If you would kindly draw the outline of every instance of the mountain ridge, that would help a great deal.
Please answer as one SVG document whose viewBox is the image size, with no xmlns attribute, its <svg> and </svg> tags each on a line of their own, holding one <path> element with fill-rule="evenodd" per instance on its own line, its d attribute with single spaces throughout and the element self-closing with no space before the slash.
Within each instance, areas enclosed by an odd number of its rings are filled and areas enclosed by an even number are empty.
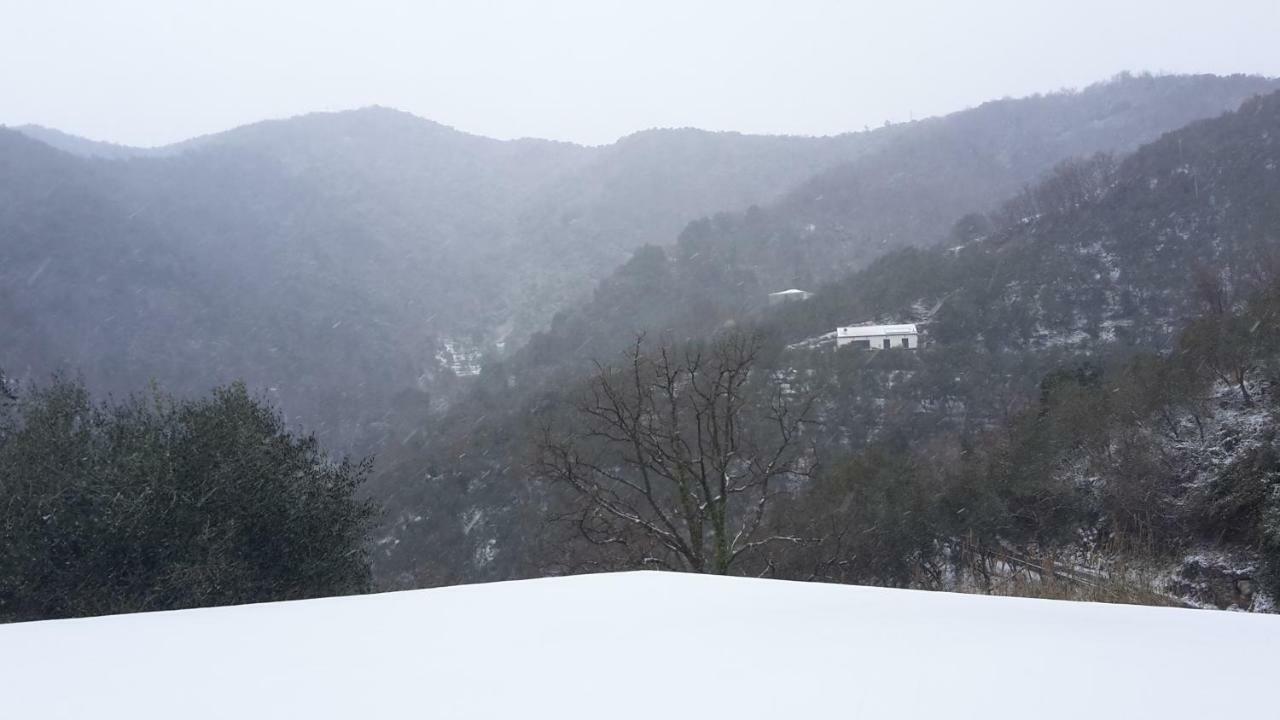
<svg viewBox="0 0 1280 720">
<path fill-rule="evenodd" d="M 512 142 L 469 136 L 400 111 L 380 109 L 263 123 L 205 141 L 171 156 L 89 161 L 42 145 L 0 159 L 0 197 L 25 198 L 4 208 L 0 271 L 7 288 L 25 288 L 2 301 L 22 342 L 0 349 L 0 364 L 21 381 L 61 368 L 80 369 L 95 389 L 126 394 L 154 379 L 182 394 L 239 378 L 276 396 L 287 414 L 347 448 L 375 449 L 384 439 L 399 396 L 408 408 L 445 406 L 466 391 L 443 350 L 479 363 L 501 361 L 563 310 L 571 319 L 583 298 L 611 304 L 612 273 L 639 245 L 669 245 L 686 227 L 685 239 L 669 252 L 702 253 L 708 288 L 717 287 L 714 245 L 760 256 L 754 280 L 728 284 L 724 297 L 687 296 L 688 307 L 756 297 L 760 286 L 804 272 L 768 259 L 772 226 L 731 221 L 707 240 L 688 230 L 690 219 L 732 209 L 742 217 L 769 217 L 776 199 L 826 169 L 848 162 L 895 165 L 904 156 L 927 168 L 929 151 L 913 150 L 915 140 L 976 115 L 964 114 L 831 138 L 783 138 L 697 131 L 653 131 L 599 150 L 538 141 Z M 1117 113 L 1133 121 L 1129 133 L 1149 133 L 1203 107 L 1229 105 L 1268 80 L 1228 78 L 1137 78 L 1054 98 L 1052 112 L 1042 112 L 1043 98 L 1005 102 L 1006 116 L 1024 117 L 1017 147 L 1037 146 L 1062 123 L 1087 118 L 1112 97 L 1131 98 Z M 865 261 L 883 249 L 874 238 L 836 234 L 808 264 L 836 269 Z M 919 207 L 980 204 L 965 195 L 977 182 L 933 184 L 946 203 L 920 201 Z M 1077 146 L 1060 144 L 1037 157 L 1046 166 Z M 1055 121 L 1062 104 L 1077 112 Z"/>
<path fill-rule="evenodd" d="M 473 391 L 443 416 L 423 423 L 414 443 L 385 448 L 386 473 L 374 481 L 394 507 L 409 509 L 390 520 L 380 572 L 383 582 L 438 582 L 497 578 L 530 561 L 517 538 L 537 533 L 519 507 L 546 502 L 521 482 L 529 438 L 520 433 L 532 419 L 553 418 L 573 405 L 567 398 L 591 372 L 592 360 L 608 364 L 643 334 L 651 342 L 700 343 L 726 327 L 761 327 L 778 342 L 768 356 L 790 345 L 857 321 L 910 321 L 915 307 L 940 308 L 926 329 L 927 372 L 894 355 L 868 356 L 866 363 L 885 364 L 883 380 L 846 351 L 811 359 L 818 377 L 834 377 L 833 397 L 841 399 L 838 425 L 850 447 L 858 447 L 880 430 L 874 422 L 888 396 L 874 394 L 879 382 L 896 383 L 906 406 L 960 407 L 958 416 L 929 410 L 913 429 L 979 427 L 1000 415 L 1003 401 L 1025 397 L 1058 360 L 1082 349 L 1053 339 L 1092 330 L 1102 344 L 1125 332 L 1116 313 L 1166 311 L 1158 317 L 1167 340 L 1187 317 L 1195 298 L 1184 292 L 1164 298 L 1156 292 L 1176 291 L 1177 260 L 1192 256 L 1174 253 L 1165 265 L 1135 263 L 1133 287 L 1152 290 L 1106 312 L 1088 293 L 1097 258 L 1062 240 L 1063 255 L 984 265 L 976 245 L 951 261 L 948 251 L 998 229 L 1016 236 L 1038 202 L 1046 214 L 1036 231 L 1073 226 L 1061 214 L 1075 211 L 1086 230 L 1101 221 L 1072 205 L 1084 202 L 1112 177 L 1111 160 L 1104 154 L 1060 163 L 1039 183 L 986 211 L 951 218 L 953 238 L 941 232 L 931 244 L 889 252 L 854 273 L 832 278 L 810 300 L 767 309 L 767 292 L 792 285 L 767 285 L 757 268 L 791 270 L 790 251 L 807 263 L 806 234 L 787 234 L 812 222 L 807 207 L 779 206 L 698 221 L 688 227 L 675 248 L 646 247 L 599 285 L 590 301 L 557 316 L 550 329 L 503 362 L 486 367 Z M 1239 128 L 1243 150 L 1227 152 L 1222 168 L 1244 167 L 1236 155 L 1256 150 L 1257 132 L 1246 123 L 1251 113 L 1278 102 L 1276 94 L 1246 100 L 1242 109 L 1158 135 L 1118 163 L 1139 191 L 1145 181 L 1140 165 L 1151 156 L 1167 156 L 1170 138 L 1204 138 L 1205 153 L 1234 146 L 1201 134 L 1204 128 Z M 1001 296 L 1003 289 L 1038 283 L 1028 266 L 1052 279 L 1076 269 L 1079 276 L 1048 283 L 1043 297 Z M 469 558 L 463 565 L 413 566 L 416 551 L 432 545 L 452 549 L 446 556 Z M 1267 207 L 1237 184 L 1229 187 L 1242 204 L 1222 227 L 1232 232 L 1251 222 L 1243 206 Z M 1120 201 L 1114 212 L 1125 221 L 1164 229 L 1139 195 L 1135 209 Z M 1178 204 L 1182 185 L 1159 181 L 1160 208 Z M 450 525 L 456 514 L 487 519 L 460 537 Z M 499 560 L 473 564 L 481 543 L 495 541 Z M 949 352 L 976 369 L 948 377 Z M 1148 347 L 1159 338 L 1145 331 L 1129 337 L 1129 346 Z M 1111 234 L 1114 240 L 1149 237 L 1136 226 Z M 1019 333 L 1043 338 L 1038 344 L 1006 344 Z M 1211 213 L 1200 198 L 1187 212 Z M 756 244 L 772 253 L 763 263 L 753 249 Z M 919 382 L 906 382 L 894 372 L 919 374 Z M 906 203 L 892 207 L 904 213 L 921 206 Z M 1043 241 L 1052 248 L 1060 236 L 1048 233 Z M 467 450 L 476 445 L 485 448 L 482 458 Z M 997 356 L 996 347 L 1009 349 L 1008 357 Z M 963 162 L 950 171 L 962 174 Z"/>
<path fill-rule="evenodd" d="M 731 129 L 714 130 L 691 125 L 654 126 L 630 131 L 608 142 L 588 143 L 528 135 L 500 138 L 469 131 L 395 106 L 374 103 L 366 105 L 329 110 L 312 110 L 290 115 L 264 118 L 158 145 L 135 145 L 85 137 L 53 126 L 36 123 L 0 126 L 14 130 L 73 154 L 98 155 L 92 148 L 100 148 L 104 154 L 119 153 L 123 155 L 170 154 L 217 138 L 232 137 L 241 132 L 267 125 L 277 125 L 328 117 L 381 115 L 387 117 L 402 117 L 419 123 L 466 136 L 502 143 L 536 142 L 590 149 L 605 148 L 653 135 L 678 134 L 722 135 L 743 138 L 775 138 L 805 140 L 832 139 L 878 131 L 884 128 L 850 129 L 833 133 L 821 134 L 766 132 L 749 132 Z M 948 116 L 966 113 L 1023 99 L 1066 98 L 1083 93 L 1102 85 L 1139 77 L 1149 77 L 1158 80 L 1172 78 L 1234 77 L 1274 83 L 1280 79 L 1259 74 L 1203 75 L 1169 73 L 1121 72 L 1110 79 L 1078 87 L 1069 87 L 1021 96 L 1004 96 L 932 116 L 895 123 L 886 123 L 885 127 L 914 124 Z"/>
</svg>

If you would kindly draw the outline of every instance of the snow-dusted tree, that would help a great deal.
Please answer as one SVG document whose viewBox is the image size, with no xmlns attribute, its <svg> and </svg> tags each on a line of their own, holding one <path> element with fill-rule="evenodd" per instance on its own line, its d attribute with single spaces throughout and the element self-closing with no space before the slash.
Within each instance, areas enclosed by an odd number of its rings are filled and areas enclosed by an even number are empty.
<svg viewBox="0 0 1280 720">
<path fill-rule="evenodd" d="M 200 399 L 177 399 L 161 393 L 96 404 L 81 383 L 56 377 L 49 386 L 29 388 L 0 420 L 0 622 L 294 599 L 367 591 L 371 580 L 366 539 L 376 508 L 356 495 L 372 465 L 333 460 L 312 436 L 295 433 L 275 410 L 237 382 Z"/>
<path fill-rule="evenodd" d="M 1234 292 L 1239 295 L 1249 292 L 1245 299 L 1235 299 L 1219 277 L 1196 272 L 1197 290 L 1205 311 L 1184 329 L 1180 338 L 1181 353 L 1196 370 L 1229 387 L 1237 387 L 1244 402 L 1252 406 L 1254 398 L 1249 389 L 1249 382 L 1254 373 L 1275 354 L 1277 326 L 1280 321 L 1280 277 L 1261 280 L 1259 288 L 1243 282 Z"/>
<path fill-rule="evenodd" d="M 760 337 L 729 331 L 702 345 L 679 349 L 665 344 L 648 351 L 643 337 L 634 342 L 621 367 L 599 365 L 576 411 L 575 427 L 564 434 L 545 430 L 535 466 L 540 478 L 568 487 L 578 503 L 575 517 L 582 536 L 591 542 L 623 550 L 634 561 L 697 572 L 728 574 L 745 555 L 775 542 L 799 542 L 798 538 L 769 532 L 768 514 L 771 501 L 786 491 L 788 483 L 810 473 L 812 456 L 801 439 L 813 406 L 813 397 L 800 395 L 782 376 L 759 367 Z"/>
</svg>

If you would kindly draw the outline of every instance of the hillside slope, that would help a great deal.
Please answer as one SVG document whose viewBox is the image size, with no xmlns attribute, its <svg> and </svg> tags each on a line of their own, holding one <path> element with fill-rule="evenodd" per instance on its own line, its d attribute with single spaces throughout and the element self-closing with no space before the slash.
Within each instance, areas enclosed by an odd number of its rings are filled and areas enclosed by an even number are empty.
<svg viewBox="0 0 1280 720">
<path fill-rule="evenodd" d="M 955 226 L 949 240 L 934 247 L 885 255 L 870 268 L 824 288 L 811 301 L 779 311 L 779 325 L 792 341 L 850 322 L 888 316 L 926 321 L 931 341 L 944 344 L 977 344 L 997 350 L 1118 342 L 1156 347 L 1198 310 L 1205 281 L 1221 282 L 1225 294 L 1239 298 L 1248 282 L 1274 269 L 1280 246 L 1280 140 L 1280 92 L 1247 101 L 1238 111 L 1172 132 L 1117 161 L 1103 156 L 1062 165 L 1041 184 L 1022 193 L 988 216 L 969 216 Z"/>
<path fill-rule="evenodd" d="M 793 287 L 812 289 L 854 272 L 887 252 L 909 246 L 929 247 L 948 235 L 957 221 L 969 214 L 982 225 L 967 232 L 986 232 L 984 214 L 1042 179 L 1060 162 L 1101 152 L 1124 153 L 1186 124 L 1238 106 L 1232 99 L 1275 87 L 1273 83 L 1241 77 L 1227 79 L 1221 87 L 1205 77 L 1126 77 L 1072 94 L 992 102 L 966 112 L 915 123 L 875 150 L 816 176 L 771 205 L 704 218 L 688 224 L 674 247 L 645 248 L 598 286 L 591 300 L 560 314 L 546 333 L 535 336 L 516 365 L 558 367 L 581 357 L 614 352 L 638 331 L 665 331 L 680 337 L 698 337 L 729 321 L 749 316 L 765 307 L 767 293 Z"/>
<path fill-rule="evenodd" d="M 667 237 L 692 213 L 764 199 L 856 147 L 857 137 L 810 140 L 673 131 L 598 149 L 532 140 L 503 142 L 472 136 L 393 110 L 371 109 L 263 123 L 158 151 L 158 157 L 74 158 L 12 131 L 0 130 L 0 290 L 4 295 L 3 331 L 19 340 L 0 347 L 0 362 L 12 378 L 35 378 L 58 369 L 83 373 L 93 388 L 119 393 L 141 390 L 152 378 L 179 392 L 197 391 L 238 377 L 277 395 L 286 413 L 344 447 L 377 439 L 397 393 L 428 393 L 434 401 L 448 396 L 458 373 L 473 372 L 466 357 L 481 357 L 502 342 L 515 343 L 617 261 L 632 244 Z"/>
<path fill-rule="evenodd" d="M 5 296 L 1 330 L 20 339 L 0 346 L 0 365 L 18 379 L 38 377 L 59 368 L 83 373 L 93 389 L 118 393 L 137 391 L 153 379 L 182 394 L 239 378 L 276 397 L 291 419 L 315 430 L 338 447 L 368 449 L 413 431 L 400 426 L 455 402 L 467 375 L 519 345 L 561 308 L 572 307 L 640 243 L 668 243 L 691 217 L 764 203 L 829 167 L 876 157 L 857 177 L 875 179 L 884 167 L 912 165 L 966 176 L 965 182 L 939 183 L 866 221 L 900 227 L 899 239 L 928 229 L 909 219 L 934 207 L 967 207 L 1011 184 L 1026 182 L 1067 154 L 1138 143 L 1191 117 L 1228 108 L 1272 81 L 1258 78 L 1128 78 L 1078 92 L 1005 102 L 944 118 L 831 138 L 758 137 L 687 130 L 649 131 L 597 149 L 535 140 L 502 142 L 467 134 L 383 107 L 255 124 L 157 151 L 162 157 L 83 158 L 61 153 L 9 130 L 0 132 L 0 194 L 7 198 L 0 227 L 0 290 Z M 630 270 L 600 285 L 586 338 L 605 338 L 640 327 L 666 327 L 687 308 L 719 322 L 761 297 L 772 277 L 752 268 L 789 268 L 784 262 L 760 262 L 752 232 L 731 232 L 722 242 L 700 237 L 694 226 L 677 250 L 688 258 L 680 287 L 643 306 L 609 295 Z M 530 349 L 559 363 L 610 346 L 586 344 L 575 311 Z M 832 270 L 865 261 L 881 245 L 873 238 L 844 233 L 835 259 L 814 254 Z M 1008 143 L 964 149 L 967 137 L 997 137 L 1009 127 L 1020 128 Z M 747 263 L 723 262 L 740 250 Z"/>
<path fill-rule="evenodd" d="M 967 435 L 995 427 L 1036 399 L 1045 375 L 1080 358 L 1169 350 L 1180 332 L 1202 312 L 1207 289 L 1233 304 L 1276 273 L 1280 150 L 1280 93 L 1248 101 L 1240 110 L 1172 132 L 1117 162 L 1105 155 L 1064 165 L 1044 181 L 988 215 L 974 215 L 957 224 L 954 237 L 933 248 L 896 250 L 861 271 L 820 289 L 812 299 L 759 313 L 698 305 L 694 293 L 734 292 L 737 267 L 708 263 L 693 254 L 670 259 L 657 248 L 640 254 L 597 292 L 597 303 L 556 325 L 508 363 L 486 370 L 484 383 L 427 438 L 390 449 L 391 469 L 379 481 L 395 510 L 381 554 L 384 582 L 424 582 L 534 571 L 543 516 L 556 514 L 527 475 L 529 448 L 540 424 L 570 410 L 592 357 L 608 362 L 646 321 L 654 337 L 677 343 L 730 326 L 757 328 L 771 338 L 770 368 L 799 377 L 817 394 L 824 413 L 815 437 L 822 464 L 831 464 L 885 438 L 888 429 L 914 446 L 951 433 Z M 924 349 L 910 354 L 837 352 L 805 342 L 844 324 L 874 321 L 918 321 L 924 328 Z M 463 566 L 436 561 L 433 546 L 468 559 Z M 684 302 L 684 315 L 664 316 L 668 302 Z"/>
</svg>

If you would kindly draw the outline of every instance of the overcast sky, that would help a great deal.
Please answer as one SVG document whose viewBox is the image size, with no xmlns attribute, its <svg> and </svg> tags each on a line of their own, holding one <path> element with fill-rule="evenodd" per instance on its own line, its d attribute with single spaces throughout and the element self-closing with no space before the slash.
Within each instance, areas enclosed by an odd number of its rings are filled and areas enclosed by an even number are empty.
<svg viewBox="0 0 1280 720">
<path fill-rule="evenodd" d="M 554 2 L 259 0 L 0 0 L 0 124 L 39 123 L 96 139 L 139 145 L 162 144 L 266 118 L 378 104 L 400 108 L 471 132 L 502 138 L 533 136 L 600 144 L 649 127 L 691 126 L 762 133 L 827 134 L 961 109 L 991 98 L 1082 86 L 1124 70 L 1280 74 L 1280 0 L 1009 0 L 833 2 L 708 2 L 655 0 Z"/>
</svg>

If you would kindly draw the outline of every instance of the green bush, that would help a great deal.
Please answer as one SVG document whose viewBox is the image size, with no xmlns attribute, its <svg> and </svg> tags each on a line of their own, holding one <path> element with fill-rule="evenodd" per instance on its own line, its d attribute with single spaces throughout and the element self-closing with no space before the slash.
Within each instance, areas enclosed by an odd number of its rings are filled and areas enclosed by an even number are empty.
<svg viewBox="0 0 1280 720">
<path fill-rule="evenodd" d="M 199 400 L 179 400 L 157 392 L 116 403 L 94 403 L 81 383 L 56 378 L 49 386 L 29 390 L 0 411 L 0 530 L 0 620 L 12 621 L 292 599 L 367 591 L 370 577 L 365 540 L 375 511 L 355 494 L 370 465 L 330 460 L 313 437 L 292 434 L 276 412 L 235 383 Z"/>
</svg>

